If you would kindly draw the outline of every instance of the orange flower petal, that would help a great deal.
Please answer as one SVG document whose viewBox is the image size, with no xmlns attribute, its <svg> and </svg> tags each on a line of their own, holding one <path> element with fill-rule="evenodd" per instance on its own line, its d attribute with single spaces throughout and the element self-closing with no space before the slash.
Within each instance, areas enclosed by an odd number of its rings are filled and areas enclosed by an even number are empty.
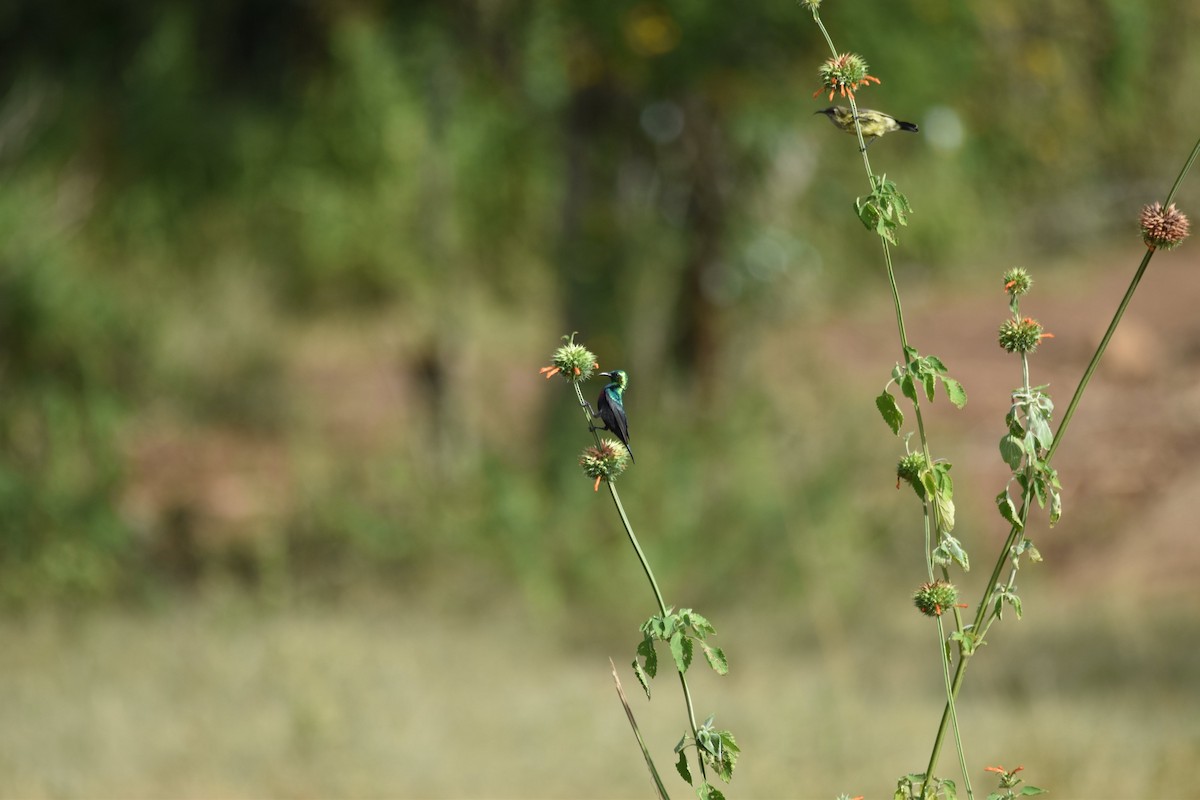
<svg viewBox="0 0 1200 800">
<path fill-rule="evenodd" d="M 598 492 L 598 489 L 602 479 L 602 476 L 597 476 L 595 480 L 594 487 L 594 492 Z"/>
<path fill-rule="evenodd" d="M 541 369 L 539 371 L 540 374 L 544 374 L 548 380 L 561 371 L 561 367 L 555 366 L 549 366 Z"/>
</svg>

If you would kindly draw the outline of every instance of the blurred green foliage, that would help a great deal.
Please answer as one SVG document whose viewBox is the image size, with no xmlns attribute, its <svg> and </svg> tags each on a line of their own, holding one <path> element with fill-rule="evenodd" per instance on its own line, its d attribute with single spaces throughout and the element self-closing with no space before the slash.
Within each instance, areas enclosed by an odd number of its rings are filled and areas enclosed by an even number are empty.
<svg viewBox="0 0 1200 800">
<path fill-rule="evenodd" d="M 648 463 L 638 468 L 630 513 L 675 560 L 665 576 L 720 585 L 752 569 L 765 586 L 800 585 L 806 569 L 833 569 L 857 542 L 886 547 L 886 510 L 863 503 L 850 476 L 872 464 L 859 417 L 830 415 L 844 397 L 819 370 L 824 355 L 786 343 L 792 319 L 827 314 L 876 272 L 875 245 L 851 213 L 854 197 L 865 192 L 851 142 L 812 117 L 823 42 L 795 4 L 487 2 L 48 2 L 9 4 L 0 19 L 0 593 L 10 599 L 67 592 L 110 593 L 160 572 L 172 580 L 230 563 L 252 575 L 403 575 L 406 581 L 475 574 L 468 597 L 510 578 L 549 607 L 566 592 L 606 589 L 620 548 L 600 513 L 571 511 L 585 487 L 573 464 L 580 422 L 560 386 L 535 385 L 536 371 L 563 331 L 578 329 L 606 363 L 630 370 L 633 432 Z M 1088 4 L 1072 0 L 999 4 L 830 0 L 822 11 L 840 46 L 863 53 L 882 82 L 860 100 L 921 123 L 924 138 L 883 143 L 871 155 L 912 201 L 916 214 L 901 240 L 908 270 L 949 276 L 997 251 L 1014 257 L 1078 245 L 1126 218 L 1196 131 L 1199 9 L 1189 2 Z M 140 456 L 157 437 L 181 443 L 167 465 Z M 818 532 L 828 541 L 824 565 L 797 544 Z M 211 431 L 235 442 L 202 458 Z"/>
</svg>

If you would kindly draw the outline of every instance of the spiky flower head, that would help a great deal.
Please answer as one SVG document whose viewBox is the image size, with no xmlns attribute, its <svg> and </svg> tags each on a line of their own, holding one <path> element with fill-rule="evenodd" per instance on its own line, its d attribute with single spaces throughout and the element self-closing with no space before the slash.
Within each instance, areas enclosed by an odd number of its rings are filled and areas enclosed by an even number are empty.
<svg viewBox="0 0 1200 800">
<path fill-rule="evenodd" d="M 822 0 L 800 0 L 800 5 L 807 10 L 814 12 L 817 12 Z"/>
<path fill-rule="evenodd" d="M 580 464 L 586 474 L 591 478 L 595 478 L 594 490 L 598 491 L 601 480 L 610 481 L 622 473 L 629 464 L 629 450 L 619 441 L 612 438 L 603 438 L 599 445 L 586 448 L 581 455 Z"/>
<path fill-rule="evenodd" d="M 555 351 L 552 357 L 552 365 L 542 368 L 538 371 L 548 379 L 561 372 L 566 379 L 576 382 L 581 382 L 590 379 L 598 367 L 598 363 L 594 354 L 581 344 L 574 343 L 574 332 L 569 336 L 563 336 L 564 344 Z"/>
<path fill-rule="evenodd" d="M 812 95 L 815 97 L 828 90 L 830 101 L 836 93 L 844 97 L 854 97 L 855 92 L 861 87 L 869 86 L 871 82 L 880 83 L 879 79 L 868 74 L 868 65 L 862 57 L 853 53 L 844 53 L 828 59 L 819 67 L 819 73 L 823 86 Z"/>
<path fill-rule="evenodd" d="M 1160 248 L 1164 250 L 1175 249 L 1189 234 L 1190 224 L 1188 218 L 1172 203 L 1164 209 L 1161 203 L 1157 202 L 1144 206 L 1140 216 L 1140 227 L 1144 243 L 1151 249 Z"/>
<path fill-rule="evenodd" d="M 926 468 L 926 460 L 922 452 L 913 452 L 907 454 L 899 460 L 896 470 L 897 478 L 897 489 L 902 481 L 909 483 L 920 498 L 925 499 L 924 487 L 920 479 Z"/>
<path fill-rule="evenodd" d="M 1031 353 L 1035 352 L 1042 338 L 1053 338 L 1053 334 L 1044 332 L 1041 324 L 1028 316 L 1021 319 L 1009 318 L 1000 326 L 998 339 L 1000 346 L 1009 353 Z"/>
<path fill-rule="evenodd" d="M 943 580 L 938 580 L 931 583 L 925 583 L 920 586 L 914 595 L 914 604 L 919 611 L 927 616 L 940 616 L 945 610 L 954 606 L 958 598 L 958 593 L 955 585 Z"/>
<path fill-rule="evenodd" d="M 1024 294 L 1028 292 L 1032 285 L 1033 279 L 1024 268 L 1016 267 L 1005 272 L 1003 277 L 1005 291 L 1011 296 L 1016 297 Z"/>
</svg>

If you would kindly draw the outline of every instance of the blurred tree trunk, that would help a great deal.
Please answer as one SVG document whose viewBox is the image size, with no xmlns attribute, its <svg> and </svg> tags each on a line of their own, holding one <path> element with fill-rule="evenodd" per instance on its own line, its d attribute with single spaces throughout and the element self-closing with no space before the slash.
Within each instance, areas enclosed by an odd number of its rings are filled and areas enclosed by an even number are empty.
<svg viewBox="0 0 1200 800">
<path fill-rule="evenodd" d="M 692 95 L 685 104 L 686 123 L 683 142 L 687 155 L 687 179 L 690 189 L 684 222 L 686 241 L 685 258 L 672 327 L 672 354 L 675 364 L 692 377 L 701 401 L 708 404 L 718 381 L 722 353 L 724 314 L 719 301 L 727 280 L 727 268 L 723 260 L 728 223 L 725 189 L 728 179 L 726 144 L 720 122 L 710 104 L 702 96 Z"/>
</svg>

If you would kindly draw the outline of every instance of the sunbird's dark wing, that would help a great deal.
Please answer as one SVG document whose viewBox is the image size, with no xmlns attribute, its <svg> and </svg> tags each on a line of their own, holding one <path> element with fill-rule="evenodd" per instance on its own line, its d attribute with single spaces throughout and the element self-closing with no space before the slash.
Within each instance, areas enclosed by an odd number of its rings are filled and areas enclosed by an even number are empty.
<svg viewBox="0 0 1200 800">
<path fill-rule="evenodd" d="M 605 425 L 606 429 L 614 433 L 617 437 L 628 449 L 629 443 L 629 434 L 627 418 L 621 399 L 615 397 L 607 388 L 600 393 L 597 404 L 597 413 Z"/>
</svg>

